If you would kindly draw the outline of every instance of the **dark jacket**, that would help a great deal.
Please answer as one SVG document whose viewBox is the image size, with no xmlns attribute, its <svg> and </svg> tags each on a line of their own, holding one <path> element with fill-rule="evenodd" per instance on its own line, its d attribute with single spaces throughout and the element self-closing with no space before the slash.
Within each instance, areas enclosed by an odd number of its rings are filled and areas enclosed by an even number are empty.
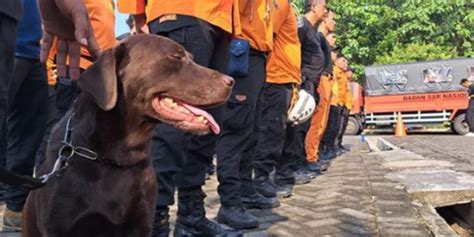
<svg viewBox="0 0 474 237">
<path fill-rule="evenodd" d="M 302 59 L 302 72 L 303 80 L 308 80 L 313 82 L 316 89 L 319 84 L 320 77 L 324 71 L 324 55 L 322 50 L 320 41 L 317 36 L 316 32 L 311 24 L 307 19 L 303 17 L 298 17 L 298 34 L 301 45 Z"/>
<path fill-rule="evenodd" d="M 19 0 L 1 0 L 0 9 L 0 16 L 3 15 L 9 16 L 10 17 L 18 21 L 21 19 L 22 14 L 21 1 Z"/>
</svg>

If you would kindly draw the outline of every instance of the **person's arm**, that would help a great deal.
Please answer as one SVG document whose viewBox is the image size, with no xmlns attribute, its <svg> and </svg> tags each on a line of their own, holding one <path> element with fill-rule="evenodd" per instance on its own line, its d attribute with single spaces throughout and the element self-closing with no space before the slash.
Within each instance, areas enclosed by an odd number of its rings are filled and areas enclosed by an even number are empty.
<svg viewBox="0 0 474 237">
<path fill-rule="evenodd" d="M 76 80 L 79 76 L 80 71 L 79 67 L 80 57 L 80 47 L 83 46 L 87 47 L 92 57 L 97 58 L 100 54 L 100 49 L 94 34 L 86 9 L 82 0 L 38 0 L 38 5 L 42 19 L 43 29 L 43 36 L 41 44 L 41 49 L 40 58 L 43 63 L 47 61 L 54 37 L 58 37 L 57 52 L 57 66 L 58 76 L 66 76 L 67 70 L 66 62 L 68 58 L 69 71 L 69 75 L 72 80 Z"/>
<path fill-rule="evenodd" d="M 119 0 L 117 1 L 118 11 L 122 13 L 132 14 L 134 17 L 134 21 L 136 33 L 148 33 L 148 29 L 146 25 L 146 7 L 147 3 L 146 0 Z"/>
<path fill-rule="evenodd" d="M 135 29 L 137 34 L 143 33 L 148 34 L 149 32 L 148 25 L 147 27 L 146 20 L 146 16 L 143 12 L 142 14 L 134 15 Z"/>
<path fill-rule="evenodd" d="M 324 54 L 322 50 L 321 45 L 320 38 L 315 35 L 314 37 L 316 38 L 317 46 L 314 50 L 315 50 L 312 58 L 311 67 L 311 69 L 314 75 L 314 80 L 315 88 L 318 88 L 319 86 L 320 79 L 324 72 L 325 68 L 325 61 Z"/>
</svg>

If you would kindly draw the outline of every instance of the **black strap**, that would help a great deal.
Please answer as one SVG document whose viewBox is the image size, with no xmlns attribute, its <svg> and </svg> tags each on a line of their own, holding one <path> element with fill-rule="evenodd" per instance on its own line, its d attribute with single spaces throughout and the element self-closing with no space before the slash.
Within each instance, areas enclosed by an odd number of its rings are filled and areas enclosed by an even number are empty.
<svg viewBox="0 0 474 237">
<path fill-rule="evenodd" d="M 16 186 L 31 190 L 33 190 L 41 187 L 45 185 L 40 179 L 34 178 L 29 176 L 21 175 L 18 174 L 8 170 L 2 167 L 0 167 L 0 182 L 13 186 Z"/>
</svg>

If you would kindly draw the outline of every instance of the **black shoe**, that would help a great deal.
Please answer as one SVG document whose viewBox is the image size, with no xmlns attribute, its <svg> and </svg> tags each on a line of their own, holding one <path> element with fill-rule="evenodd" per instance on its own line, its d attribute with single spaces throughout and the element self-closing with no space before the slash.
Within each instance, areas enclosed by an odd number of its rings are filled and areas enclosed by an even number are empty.
<svg viewBox="0 0 474 237">
<path fill-rule="evenodd" d="M 329 166 L 328 164 L 324 164 L 324 163 L 317 161 L 319 162 L 316 162 L 308 163 L 308 170 L 312 172 L 323 172 L 327 170 Z"/>
<path fill-rule="evenodd" d="M 277 197 L 277 193 L 276 186 L 272 180 L 267 176 L 261 176 L 254 179 L 254 186 L 256 191 L 265 197 L 270 198 L 272 198 Z"/>
<path fill-rule="evenodd" d="M 317 160 L 330 160 L 329 156 L 330 158 L 330 156 L 328 152 L 326 151 L 322 152 L 321 150 L 318 155 L 318 157 L 319 159 Z"/>
<path fill-rule="evenodd" d="M 275 208 L 280 206 L 280 203 L 277 198 L 267 198 L 265 197 L 260 194 L 256 193 L 256 194 L 249 196 L 242 196 L 241 198 L 243 206 L 248 209 L 268 209 Z"/>
<path fill-rule="evenodd" d="M 336 146 L 331 147 L 328 151 L 329 157 L 329 159 L 333 159 L 337 157 L 338 155 L 339 157 L 338 152 L 338 150 Z"/>
<path fill-rule="evenodd" d="M 204 200 L 206 195 L 200 190 L 195 190 L 191 191 L 179 192 L 178 213 L 174 233 L 174 237 L 184 237 L 213 236 L 240 237 L 244 235 L 239 231 L 226 229 L 217 223 L 211 221 L 205 217 Z"/>
<path fill-rule="evenodd" d="M 168 207 L 164 207 L 162 208 L 158 208 L 155 213 L 154 224 L 154 226 L 152 236 L 155 237 L 168 237 L 169 235 L 170 230 L 169 225 L 169 211 Z"/>
<path fill-rule="evenodd" d="M 281 185 L 298 185 L 305 184 L 311 182 L 311 178 L 308 176 L 302 173 L 298 172 L 292 172 L 291 175 L 277 175 L 275 181 L 276 184 Z"/>
<path fill-rule="evenodd" d="M 227 207 L 221 206 L 218 212 L 217 219 L 218 222 L 229 226 L 238 230 L 244 229 L 248 229 L 257 228 L 259 224 L 259 222 L 257 218 L 249 213 L 242 207 L 235 207 L 237 206 Z"/>
<path fill-rule="evenodd" d="M 336 156 L 340 156 L 344 154 L 345 152 L 346 154 L 346 151 L 342 149 L 337 149 L 336 154 Z"/>
<path fill-rule="evenodd" d="M 322 174 L 319 172 L 313 172 L 309 171 L 307 168 L 303 170 L 299 170 L 295 172 L 300 173 L 309 177 L 311 180 L 316 178 L 318 176 Z"/>
<path fill-rule="evenodd" d="M 342 145 L 338 145 L 338 148 L 347 152 L 351 150 L 350 149 L 345 147 Z"/>
<path fill-rule="evenodd" d="M 311 182 L 311 178 L 309 174 L 305 173 L 295 172 L 294 174 L 295 184 L 298 185 L 306 184 Z"/>
<path fill-rule="evenodd" d="M 292 196 L 292 189 L 284 185 L 280 185 L 276 184 L 277 196 L 279 198 L 288 198 Z"/>
</svg>

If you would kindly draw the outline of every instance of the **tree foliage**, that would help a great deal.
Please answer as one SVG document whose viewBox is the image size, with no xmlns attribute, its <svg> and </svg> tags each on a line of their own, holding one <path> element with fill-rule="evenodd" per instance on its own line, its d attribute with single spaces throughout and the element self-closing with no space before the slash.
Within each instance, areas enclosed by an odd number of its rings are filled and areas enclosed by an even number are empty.
<svg viewBox="0 0 474 237">
<path fill-rule="evenodd" d="M 469 1 L 449 1 L 445 0 L 431 1 L 422 1 L 418 0 L 408 1 L 366 1 L 344 0 L 328 1 L 328 7 L 336 12 L 337 27 L 336 28 L 337 44 L 356 69 L 356 74 L 360 76 L 363 72 L 363 67 L 367 65 L 397 63 L 464 57 L 474 57 L 474 4 Z M 301 11 L 304 0 L 293 0 L 293 4 Z"/>
</svg>

